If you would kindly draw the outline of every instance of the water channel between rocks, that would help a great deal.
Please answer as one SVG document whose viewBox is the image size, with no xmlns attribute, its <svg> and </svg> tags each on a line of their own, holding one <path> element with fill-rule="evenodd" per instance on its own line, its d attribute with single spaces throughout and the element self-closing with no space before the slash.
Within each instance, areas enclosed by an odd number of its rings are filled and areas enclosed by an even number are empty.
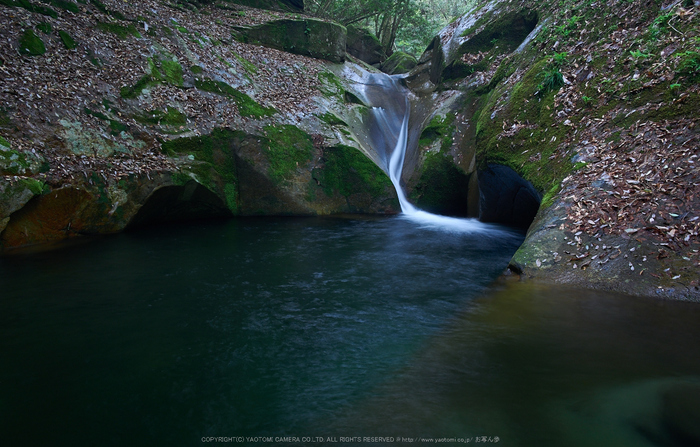
<svg viewBox="0 0 700 447">
<path fill-rule="evenodd" d="M 693 414 L 683 409 L 697 404 L 700 369 L 698 311 L 696 306 L 580 291 L 505 286 L 483 296 L 520 243 L 523 235 L 496 226 L 485 233 L 438 231 L 401 216 L 380 218 L 275 218 L 187 224 L 139 230 L 56 251 L 0 258 L 0 366 L 0 431 L 5 445 L 200 445 L 202 436 L 342 437 L 346 436 L 492 438 L 507 446 L 578 445 L 662 446 L 672 444 L 692 430 L 678 415 Z"/>
</svg>

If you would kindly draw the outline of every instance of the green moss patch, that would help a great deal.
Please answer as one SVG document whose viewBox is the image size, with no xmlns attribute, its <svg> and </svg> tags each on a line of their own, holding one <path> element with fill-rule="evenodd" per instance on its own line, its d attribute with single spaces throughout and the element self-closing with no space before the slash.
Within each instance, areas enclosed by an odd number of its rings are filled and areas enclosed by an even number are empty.
<svg viewBox="0 0 700 447">
<path fill-rule="evenodd" d="M 329 97 L 336 96 L 343 100 L 345 99 L 345 90 L 343 85 L 340 79 L 334 73 L 328 72 L 320 72 L 318 75 L 318 79 L 320 83 L 319 89 L 325 96 Z"/>
<path fill-rule="evenodd" d="M 166 111 L 154 110 L 133 116 L 135 120 L 143 124 L 176 126 L 184 126 L 187 122 L 187 117 L 178 110 L 172 107 L 167 107 Z"/>
<path fill-rule="evenodd" d="M 42 55 L 46 53 L 46 48 L 41 38 L 36 35 L 33 30 L 29 29 L 24 32 L 20 38 L 19 43 L 19 52 L 24 55 L 35 56 Z"/>
<path fill-rule="evenodd" d="M 239 112 L 242 116 L 259 118 L 265 116 L 270 116 L 276 113 L 275 109 L 271 107 L 264 107 L 256 102 L 246 94 L 239 91 L 222 81 L 215 81 L 209 78 L 199 79 L 195 79 L 195 87 L 202 90 L 231 98 L 237 104 Z"/>
<path fill-rule="evenodd" d="M 165 83 L 179 87 L 183 86 L 184 82 L 182 66 L 168 55 L 161 59 L 157 58 L 149 58 L 148 63 L 147 74 L 140 78 L 135 85 L 122 87 L 119 94 L 126 99 L 133 99 L 139 97 L 143 90 L 160 83 Z"/>
<path fill-rule="evenodd" d="M 8 144 L 0 144 L 0 173 L 4 175 L 20 175 L 25 173 L 30 168 L 30 164 L 27 160 L 25 154 L 8 148 L 10 143 L 4 142 Z"/>
<path fill-rule="evenodd" d="M 290 179 L 300 165 L 304 165 L 310 161 L 314 150 L 313 141 L 310 135 L 303 131 L 292 125 L 287 125 L 273 126 L 271 125 L 264 128 L 265 135 L 267 138 L 265 153 L 270 164 L 268 174 L 271 179 L 279 184 Z"/>
<path fill-rule="evenodd" d="M 245 70 L 249 72 L 251 74 L 255 74 L 258 72 L 258 68 L 253 64 L 249 61 L 236 53 L 233 53 L 234 58 L 243 66 Z"/>
<path fill-rule="evenodd" d="M 74 49 L 77 45 L 73 38 L 66 32 L 60 29 L 58 33 L 64 45 L 67 49 Z"/>
<path fill-rule="evenodd" d="M 129 99 L 133 99 L 138 97 L 142 92 L 145 89 L 158 82 L 149 75 L 145 75 L 137 81 L 137 83 L 133 86 L 125 86 L 120 89 L 120 94 L 122 98 Z"/>
<path fill-rule="evenodd" d="M 467 216 L 468 209 L 469 176 L 460 170 L 454 163 L 449 156 L 441 152 L 429 152 L 426 156 L 422 169 L 421 175 L 412 192 L 411 197 L 415 204 L 421 208 L 434 213 Z"/>
<path fill-rule="evenodd" d="M 332 196 L 337 192 L 346 197 L 356 193 L 369 193 L 373 196 L 381 195 L 392 188 L 391 182 L 387 175 L 373 162 L 360 151 L 351 147 L 340 145 L 340 146 L 324 149 L 323 157 L 324 167 L 313 171 L 313 176 L 318 182 L 326 195 Z"/>
<path fill-rule="evenodd" d="M 52 5 L 57 7 L 74 13 L 78 13 L 79 12 L 79 8 L 77 4 L 69 1 L 61 0 L 49 0 Z"/>
<path fill-rule="evenodd" d="M 330 125 L 334 125 L 347 126 L 347 123 L 341 119 L 331 112 L 327 112 L 321 115 L 317 115 L 320 120 Z"/>
<path fill-rule="evenodd" d="M 203 68 L 200 66 L 195 65 L 190 67 L 190 71 L 194 74 L 199 74 L 203 73 Z"/>
<path fill-rule="evenodd" d="M 383 63 L 382 62 L 381 70 L 389 74 L 399 74 L 406 73 L 415 67 L 417 64 L 416 58 L 411 55 L 404 52 L 396 51 Z"/>
<path fill-rule="evenodd" d="M 50 8 L 42 5 L 37 5 L 30 2 L 26 0 L 0 0 L 0 4 L 11 7 L 20 7 L 25 9 L 31 12 L 33 12 L 48 16 L 53 18 L 57 18 L 58 16 L 57 12 Z"/>
<path fill-rule="evenodd" d="M 51 33 L 53 29 L 51 24 L 47 22 L 43 22 L 36 25 L 36 29 L 47 35 Z"/>
<path fill-rule="evenodd" d="M 425 127 L 420 136 L 419 141 L 419 146 L 425 146 L 429 145 L 438 139 L 441 139 L 441 150 L 448 150 L 452 142 L 452 135 L 455 129 L 453 123 L 455 118 L 455 114 L 450 114 L 444 117 L 437 116 L 433 118 L 429 124 Z"/>
<path fill-rule="evenodd" d="M 124 15 L 117 11 L 113 11 L 106 8 L 106 7 L 101 1 L 97 0 L 91 0 L 90 3 L 92 4 L 99 10 L 103 13 L 111 16 L 118 20 L 126 20 L 126 17 Z"/>
<path fill-rule="evenodd" d="M 130 36 L 138 38 L 142 37 L 133 24 L 126 26 L 121 25 L 117 23 L 112 22 L 108 23 L 104 22 L 98 22 L 95 28 L 114 34 L 121 39 L 124 40 Z"/>
<path fill-rule="evenodd" d="M 206 136 L 176 139 L 163 143 L 162 147 L 164 152 L 172 156 L 178 154 L 189 154 L 197 161 L 187 168 L 197 179 L 200 183 L 221 196 L 225 197 L 228 208 L 235 214 L 239 208 L 239 195 L 237 169 L 233 149 L 245 136 L 244 132 L 222 129 L 215 129 L 211 134 Z M 178 174 L 172 179 L 177 183 L 179 181 L 183 184 L 192 178 L 185 174 Z"/>
<path fill-rule="evenodd" d="M 501 164 L 510 167 L 527 180 L 541 193 L 546 193 L 572 170 L 572 165 L 568 157 L 558 152 L 562 144 L 566 142 L 570 127 L 555 123 L 554 116 L 554 91 L 541 91 L 543 75 L 551 64 L 551 58 L 544 57 L 532 65 L 519 82 L 511 90 L 507 106 L 494 115 L 492 114 L 496 99 L 501 95 L 500 88 L 481 98 L 482 105 L 473 118 L 477 122 L 476 133 L 477 159 L 481 167 L 491 163 Z M 504 129 L 517 123 L 521 123 L 521 129 L 506 137 L 501 135 Z M 538 123 L 523 126 L 522 123 Z"/>
</svg>

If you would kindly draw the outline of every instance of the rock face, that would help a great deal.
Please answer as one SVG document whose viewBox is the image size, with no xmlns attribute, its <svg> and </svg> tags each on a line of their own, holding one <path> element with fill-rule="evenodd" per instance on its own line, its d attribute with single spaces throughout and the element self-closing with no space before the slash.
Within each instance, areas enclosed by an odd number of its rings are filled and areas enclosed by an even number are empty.
<svg viewBox="0 0 700 447">
<path fill-rule="evenodd" d="M 399 51 L 392 54 L 381 66 L 382 71 L 390 75 L 407 73 L 417 65 L 417 60 L 412 56 L 406 53 Z"/>
<path fill-rule="evenodd" d="M 237 27 L 233 30 L 238 40 L 245 43 L 262 45 L 284 51 L 338 63 L 345 60 L 347 34 L 345 27 L 336 23 L 323 21 L 310 18 L 304 19 L 284 19 L 268 22 L 252 27 Z"/>
<path fill-rule="evenodd" d="M 347 122 L 362 105 L 346 103 L 352 98 L 343 72 L 353 64 L 332 64 L 328 59 L 342 60 L 345 54 L 344 27 L 314 20 L 293 21 L 276 12 L 208 6 L 208 2 L 191 3 L 212 18 L 205 24 L 195 23 L 191 12 L 163 5 L 146 12 L 137 5 L 118 2 L 90 3 L 74 11 L 54 11 L 20 2 L 0 6 L 0 26 L 18 45 L 24 34 L 39 36 L 47 52 L 35 56 L 0 47 L 0 60 L 7 75 L 0 78 L 2 91 L 30 91 L 31 99 L 16 94 L 0 105 L 0 251 L 81 236 L 115 232 L 130 227 L 172 220 L 235 215 L 311 215 L 341 213 L 396 213 L 400 209 L 389 178 L 371 160 L 371 150 L 361 144 L 362 126 L 350 127 Z M 283 27 L 294 47 L 284 52 L 262 46 L 231 41 L 232 27 L 252 29 L 266 24 Z"/>
<path fill-rule="evenodd" d="M 371 65 L 379 64 L 387 58 L 377 37 L 368 30 L 351 25 L 347 26 L 347 53 Z"/>
<path fill-rule="evenodd" d="M 427 182 L 429 159 L 440 153 L 470 178 L 468 196 L 472 216 L 479 206 L 482 219 L 527 225 L 532 218 L 537 197 L 543 199 L 523 245 L 509 266 L 524 279 L 565 283 L 642 295 L 700 300 L 699 258 L 700 202 L 698 195 L 687 192 L 700 184 L 700 173 L 693 167 L 700 156 L 700 134 L 697 129 L 700 94 L 697 50 L 677 38 L 678 33 L 697 35 L 699 15 L 685 5 L 638 0 L 625 5 L 606 4 L 603 8 L 575 1 L 571 10 L 529 1 L 516 3 L 492 0 L 450 24 L 433 41 L 405 81 L 417 97 L 412 106 L 412 125 L 423 130 L 407 157 L 405 182 L 416 191 Z M 522 208 L 510 206 L 523 193 Z M 619 26 L 608 33 L 611 20 Z"/>
</svg>

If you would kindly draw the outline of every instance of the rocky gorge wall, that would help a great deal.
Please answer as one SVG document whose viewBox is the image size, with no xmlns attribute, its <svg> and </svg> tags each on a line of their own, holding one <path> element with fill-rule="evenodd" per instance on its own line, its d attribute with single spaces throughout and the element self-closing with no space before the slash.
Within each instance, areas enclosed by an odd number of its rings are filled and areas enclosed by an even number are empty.
<svg viewBox="0 0 700 447">
<path fill-rule="evenodd" d="M 485 220 L 508 222 L 528 214 L 536 215 L 524 243 L 510 263 L 510 271 L 523 278 L 662 297 L 697 300 L 700 296 L 699 186 L 700 174 L 696 164 L 700 151 L 699 118 L 700 40 L 696 2 L 640 0 L 611 2 L 565 1 L 550 5 L 535 1 L 490 1 L 447 26 L 433 42 L 406 80 L 416 96 L 416 128 L 423 129 L 412 159 L 414 176 L 406 179 L 421 201 L 422 185 L 433 185 L 429 167 L 436 160 L 447 160 L 480 187 L 480 195 L 472 195 L 469 206 Z M 534 211 L 527 203 L 542 200 Z M 503 190 L 499 185 L 505 181 L 511 185 Z"/>
<path fill-rule="evenodd" d="M 2 44 L 0 48 L 0 87 L 3 97 L 0 115 L 0 247 L 4 250 L 84 235 L 108 233 L 151 222 L 224 215 L 308 215 L 342 213 L 398 213 L 395 190 L 384 173 L 370 160 L 369 149 L 362 146 L 342 118 L 348 108 L 347 84 L 340 76 L 345 68 L 345 27 L 301 16 L 295 13 L 262 10 L 234 4 L 204 5 L 211 2 L 182 2 L 182 7 L 164 2 L 25 2 L 9 0 L 0 3 Z M 352 103 L 353 115 L 361 114 L 362 105 Z M 269 30 L 280 28 L 279 36 Z M 277 42 L 274 38 L 295 38 Z"/>
<path fill-rule="evenodd" d="M 364 133 L 368 107 L 356 93 L 358 82 L 377 67 L 394 70 L 363 33 L 360 48 L 346 40 L 356 31 L 287 11 L 265 11 L 232 3 L 146 1 L 133 6 L 124 2 L 29 2 L 2 0 L 0 62 L 3 103 L 0 113 L 0 246 L 3 250 L 82 235 L 108 233 L 147 223 L 207 216 L 399 212 L 395 193 Z M 412 202 L 425 210 L 529 228 L 527 239 L 510 264 L 510 271 L 523 278 L 682 299 L 699 299 L 697 123 L 700 66 L 697 5 L 690 1 L 623 0 L 602 5 L 588 0 L 565 0 L 556 5 L 527 1 L 492 0 L 451 23 L 436 37 L 419 60 L 402 67 L 411 105 L 408 147 L 402 180 Z M 353 55 L 364 55 L 374 68 Z"/>
</svg>

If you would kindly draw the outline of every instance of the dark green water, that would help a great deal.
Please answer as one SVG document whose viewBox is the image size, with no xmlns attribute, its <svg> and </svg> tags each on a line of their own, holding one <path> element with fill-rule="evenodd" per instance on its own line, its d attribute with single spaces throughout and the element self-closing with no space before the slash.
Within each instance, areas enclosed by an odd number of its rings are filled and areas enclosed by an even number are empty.
<svg viewBox="0 0 700 447">
<path fill-rule="evenodd" d="M 692 445 L 693 433 L 675 414 L 693 415 L 700 382 L 700 312 L 696 306 L 566 290 L 505 286 L 487 289 L 504 268 L 523 236 L 501 230 L 468 234 L 436 231 L 399 218 L 330 219 L 249 219 L 142 230 L 55 251 L 0 259 L 0 445 L 203 445 L 202 437 L 329 437 L 377 436 L 395 438 L 452 437 L 475 441 L 477 436 L 499 437 L 498 445 L 519 446 L 613 445 L 636 446 Z"/>
</svg>

